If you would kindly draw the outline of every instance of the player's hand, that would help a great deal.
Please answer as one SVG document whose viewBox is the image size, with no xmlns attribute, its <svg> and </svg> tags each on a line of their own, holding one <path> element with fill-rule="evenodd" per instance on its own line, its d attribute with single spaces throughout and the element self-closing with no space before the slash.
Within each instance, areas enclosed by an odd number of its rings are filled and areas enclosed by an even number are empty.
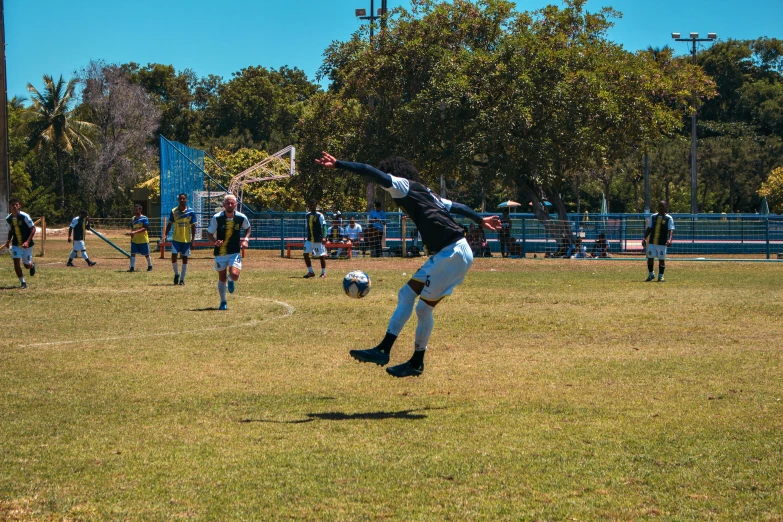
<svg viewBox="0 0 783 522">
<path fill-rule="evenodd" d="M 28 248 L 29 244 L 29 241 L 25 241 L 22 245 L 22 248 Z"/>
<path fill-rule="evenodd" d="M 490 216 L 488 217 L 484 217 L 481 224 L 482 228 L 493 231 L 502 230 L 502 224 L 498 216 Z"/>
<path fill-rule="evenodd" d="M 337 161 L 335 157 L 331 155 L 324 151 L 322 151 L 322 157 L 315 159 L 316 163 L 326 168 L 332 169 L 336 167 L 336 163 Z"/>
<path fill-rule="evenodd" d="M 223 245 L 224 241 L 222 240 L 215 240 L 214 245 L 217 247 L 219 247 Z"/>
<path fill-rule="evenodd" d="M 71 237 L 68 237 L 68 243 L 71 243 L 72 240 Z"/>
</svg>

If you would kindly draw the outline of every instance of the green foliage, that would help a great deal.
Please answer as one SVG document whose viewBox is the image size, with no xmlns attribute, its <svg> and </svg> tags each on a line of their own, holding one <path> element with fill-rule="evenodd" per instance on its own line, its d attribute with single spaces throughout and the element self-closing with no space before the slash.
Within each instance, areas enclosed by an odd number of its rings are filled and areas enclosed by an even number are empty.
<svg viewBox="0 0 783 522">
<path fill-rule="evenodd" d="M 762 183 L 761 187 L 758 191 L 759 196 L 767 198 L 770 211 L 774 213 L 783 213 L 783 167 L 777 167 L 771 171 L 766 181 Z"/>
</svg>

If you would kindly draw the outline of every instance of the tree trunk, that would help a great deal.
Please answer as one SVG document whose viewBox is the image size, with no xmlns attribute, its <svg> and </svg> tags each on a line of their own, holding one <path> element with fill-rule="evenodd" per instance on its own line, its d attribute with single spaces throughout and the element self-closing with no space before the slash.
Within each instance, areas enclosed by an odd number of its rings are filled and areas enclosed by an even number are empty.
<svg viewBox="0 0 783 522">
<path fill-rule="evenodd" d="M 55 151 L 55 156 L 56 160 L 59 179 L 60 193 L 60 209 L 64 209 L 65 205 L 64 188 L 64 175 L 62 169 L 61 159 L 59 151 Z"/>
</svg>

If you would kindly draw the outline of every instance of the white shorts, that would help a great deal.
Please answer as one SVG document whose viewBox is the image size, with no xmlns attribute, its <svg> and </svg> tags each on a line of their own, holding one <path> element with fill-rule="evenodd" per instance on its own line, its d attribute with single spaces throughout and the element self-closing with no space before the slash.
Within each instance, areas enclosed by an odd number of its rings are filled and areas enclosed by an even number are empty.
<svg viewBox="0 0 783 522">
<path fill-rule="evenodd" d="M 314 257 L 319 257 L 326 256 L 327 252 L 325 246 L 320 242 L 315 242 L 305 241 L 304 248 L 304 253 L 309 254 Z"/>
<path fill-rule="evenodd" d="M 74 240 L 72 244 L 72 249 L 75 251 L 82 251 L 86 250 L 84 241 L 83 240 L 79 240 L 79 241 Z"/>
<path fill-rule="evenodd" d="M 467 240 L 463 238 L 444 248 L 430 259 L 410 278 L 425 284 L 420 296 L 427 301 L 436 301 L 451 294 L 454 287 L 460 284 L 464 279 L 473 262 L 473 254 Z"/>
<path fill-rule="evenodd" d="M 656 257 L 660 260 L 666 259 L 667 247 L 666 245 L 651 245 L 653 244 L 647 246 L 647 258 L 656 258 Z"/>
<path fill-rule="evenodd" d="M 240 270 L 242 267 L 241 254 L 237 253 L 235 254 L 231 254 L 214 257 L 214 266 L 216 271 L 221 271 L 225 270 L 230 267 L 235 267 Z"/>
<path fill-rule="evenodd" d="M 33 247 L 24 248 L 20 246 L 12 246 L 11 251 L 12 259 L 21 259 L 24 264 L 28 265 L 32 263 L 33 253 Z"/>
</svg>

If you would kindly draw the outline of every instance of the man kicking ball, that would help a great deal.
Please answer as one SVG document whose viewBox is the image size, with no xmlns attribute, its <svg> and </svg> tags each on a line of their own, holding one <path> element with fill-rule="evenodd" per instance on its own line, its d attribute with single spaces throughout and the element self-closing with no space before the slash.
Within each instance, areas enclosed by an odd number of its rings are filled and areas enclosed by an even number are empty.
<svg viewBox="0 0 783 522">
<path fill-rule="evenodd" d="M 230 293 L 234 292 L 236 282 L 239 278 L 242 265 L 241 260 L 241 248 L 247 248 L 251 230 L 249 221 L 245 215 L 236 211 L 237 201 L 235 195 L 229 194 L 224 197 L 223 206 L 224 210 L 214 215 L 207 230 L 209 240 L 214 243 L 215 269 L 219 274 L 218 290 L 220 297 L 219 310 L 227 310 L 226 289 Z"/>
<path fill-rule="evenodd" d="M 418 321 L 416 329 L 414 354 L 409 361 L 389 368 L 385 371 L 396 377 L 420 376 L 424 369 L 423 359 L 434 324 L 433 309 L 445 297 L 452 294 L 453 288 L 462 282 L 473 262 L 472 250 L 464 236 L 462 227 L 451 218 L 450 212 L 467 217 L 488 230 L 499 230 L 502 224 L 497 216 L 483 217 L 467 206 L 441 198 L 419 182 L 419 173 L 410 162 L 403 158 L 390 158 L 380 163 L 378 169 L 364 164 L 340 161 L 324 151 L 316 163 L 330 169 L 337 168 L 351 171 L 362 176 L 365 180 L 378 184 L 391 195 L 397 205 L 403 209 L 415 224 L 424 243 L 432 255 L 399 292 L 397 306 L 390 320 L 385 337 L 376 348 L 350 351 L 350 355 L 361 362 L 370 362 L 383 366 L 389 362 L 390 352 L 394 342 L 415 308 Z"/>
</svg>

